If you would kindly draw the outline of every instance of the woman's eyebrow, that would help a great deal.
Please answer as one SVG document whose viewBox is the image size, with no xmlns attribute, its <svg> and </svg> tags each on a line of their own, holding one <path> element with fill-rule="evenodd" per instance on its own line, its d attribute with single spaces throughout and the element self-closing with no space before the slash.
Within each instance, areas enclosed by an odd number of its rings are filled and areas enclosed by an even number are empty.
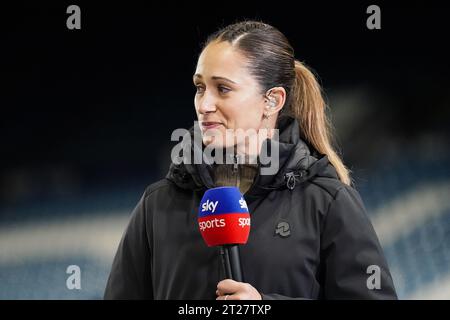
<svg viewBox="0 0 450 320">
<path fill-rule="evenodd" d="M 220 80 L 228 82 L 233 84 L 237 84 L 237 83 L 227 78 L 218 76 L 212 76 L 211 79 L 214 80 Z M 193 77 L 195 81 L 196 78 L 201 79 L 203 78 L 201 74 L 195 74 Z"/>
<path fill-rule="evenodd" d="M 236 84 L 237 83 L 229 79 L 224 77 L 214 76 L 212 77 L 210 77 L 214 80 L 220 80 L 232 83 L 232 84 Z"/>
</svg>

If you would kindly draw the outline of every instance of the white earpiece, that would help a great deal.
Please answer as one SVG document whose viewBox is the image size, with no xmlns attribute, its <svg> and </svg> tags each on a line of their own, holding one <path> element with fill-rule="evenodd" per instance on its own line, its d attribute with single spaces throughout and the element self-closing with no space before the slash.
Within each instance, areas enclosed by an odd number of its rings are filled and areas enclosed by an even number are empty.
<svg viewBox="0 0 450 320">
<path fill-rule="evenodd" d="M 275 108 L 276 106 L 276 102 L 275 98 L 271 97 L 270 96 L 269 101 L 267 107 L 270 108 Z"/>
<path fill-rule="evenodd" d="M 277 103 L 276 98 L 271 95 L 272 88 L 266 94 L 266 96 L 265 96 L 268 101 L 268 104 L 265 106 L 269 109 L 271 109 L 275 108 Z"/>
</svg>

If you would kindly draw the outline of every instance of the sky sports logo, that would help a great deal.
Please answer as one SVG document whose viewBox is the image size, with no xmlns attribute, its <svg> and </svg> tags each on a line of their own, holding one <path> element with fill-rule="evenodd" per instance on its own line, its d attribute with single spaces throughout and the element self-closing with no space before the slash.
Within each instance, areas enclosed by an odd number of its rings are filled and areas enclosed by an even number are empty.
<svg viewBox="0 0 450 320">
<path fill-rule="evenodd" d="M 208 198 L 207 201 L 204 203 L 203 203 L 201 207 L 202 207 L 201 212 L 209 211 L 214 214 L 219 203 L 219 201 L 210 201 Z M 246 201 L 245 201 L 242 196 L 240 200 L 239 199 L 239 204 L 241 209 L 247 209 L 248 211 L 248 207 Z"/>
<path fill-rule="evenodd" d="M 222 228 L 226 227 L 226 219 L 224 218 L 219 219 L 219 218 L 199 222 L 199 227 L 202 232 L 203 232 L 208 229 L 215 228 Z M 250 218 L 239 218 L 238 221 L 238 226 L 242 228 L 247 227 L 245 226 L 250 226 Z"/>
<path fill-rule="evenodd" d="M 216 209 L 219 202 L 220 201 L 214 201 L 216 202 L 210 201 L 209 199 L 204 203 L 202 204 L 202 208 L 201 212 L 210 211 L 213 213 L 214 213 Z"/>
<path fill-rule="evenodd" d="M 198 213 L 198 224 L 200 232 L 203 238 L 208 246 L 213 246 L 231 244 L 244 244 L 247 242 L 250 230 L 251 218 L 249 214 L 247 203 L 237 187 L 225 186 L 209 189 L 207 190 L 200 201 Z"/>
</svg>

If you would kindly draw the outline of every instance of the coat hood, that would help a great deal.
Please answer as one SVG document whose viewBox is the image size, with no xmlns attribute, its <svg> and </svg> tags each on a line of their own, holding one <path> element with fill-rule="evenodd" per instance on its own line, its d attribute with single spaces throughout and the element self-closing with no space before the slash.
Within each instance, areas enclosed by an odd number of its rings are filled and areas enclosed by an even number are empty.
<svg viewBox="0 0 450 320">
<path fill-rule="evenodd" d="M 302 138 L 298 121 L 293 117 L 286 115 L 281 115 L 278 120 L 279 140 L 272 140 L 272 143 L 278 144 L 279 152 L 279 169 L 275 174 L 269 175 L 265 175 L 261 174 L 261 168 L 271 164 L 264 165 L 258 162 L 258 173 L 253 184 L 248 193 L 255 194 L 260 194 L 272 190 L 283 188 L 293 189 L 298 185 L 316 176 L 326 177 L 338 179 L 337 173 L 329 161 L 326 155 L 319 154 L 315 149 Z M 204 162 L 197 164 L 192 164 L 184 161 L 179 164 L 171 163 L 166 178 L 172 181 L 181 188 L 201 191 L 206 189 L 215 187 L 212 172 L 213 166 Z M 200 130 L 196 125 L 189 130 L 190 137 L 188 145 L 184 150 L 190 150 L 192 154 L 195 152 L 202 152 L 204 147 L 202 143 L 195 142 L 194 135 L 195 130 Z"/>
</svg>

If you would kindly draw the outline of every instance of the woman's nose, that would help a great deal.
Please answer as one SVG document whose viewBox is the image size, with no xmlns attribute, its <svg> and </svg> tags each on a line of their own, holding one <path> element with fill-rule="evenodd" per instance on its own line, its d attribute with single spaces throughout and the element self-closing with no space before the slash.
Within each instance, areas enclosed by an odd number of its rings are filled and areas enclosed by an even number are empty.
<svg viewBox="0 0 450 320">
<path fill-rule="evenodd" d="M 210 95 L 204 94 L 204 95 L 198 102 L 198 109 L 199 113 L 203 114 L 208 113 L 215 112 L 217 109 L 216 102 L 214 98 Z"/>
</svg>

